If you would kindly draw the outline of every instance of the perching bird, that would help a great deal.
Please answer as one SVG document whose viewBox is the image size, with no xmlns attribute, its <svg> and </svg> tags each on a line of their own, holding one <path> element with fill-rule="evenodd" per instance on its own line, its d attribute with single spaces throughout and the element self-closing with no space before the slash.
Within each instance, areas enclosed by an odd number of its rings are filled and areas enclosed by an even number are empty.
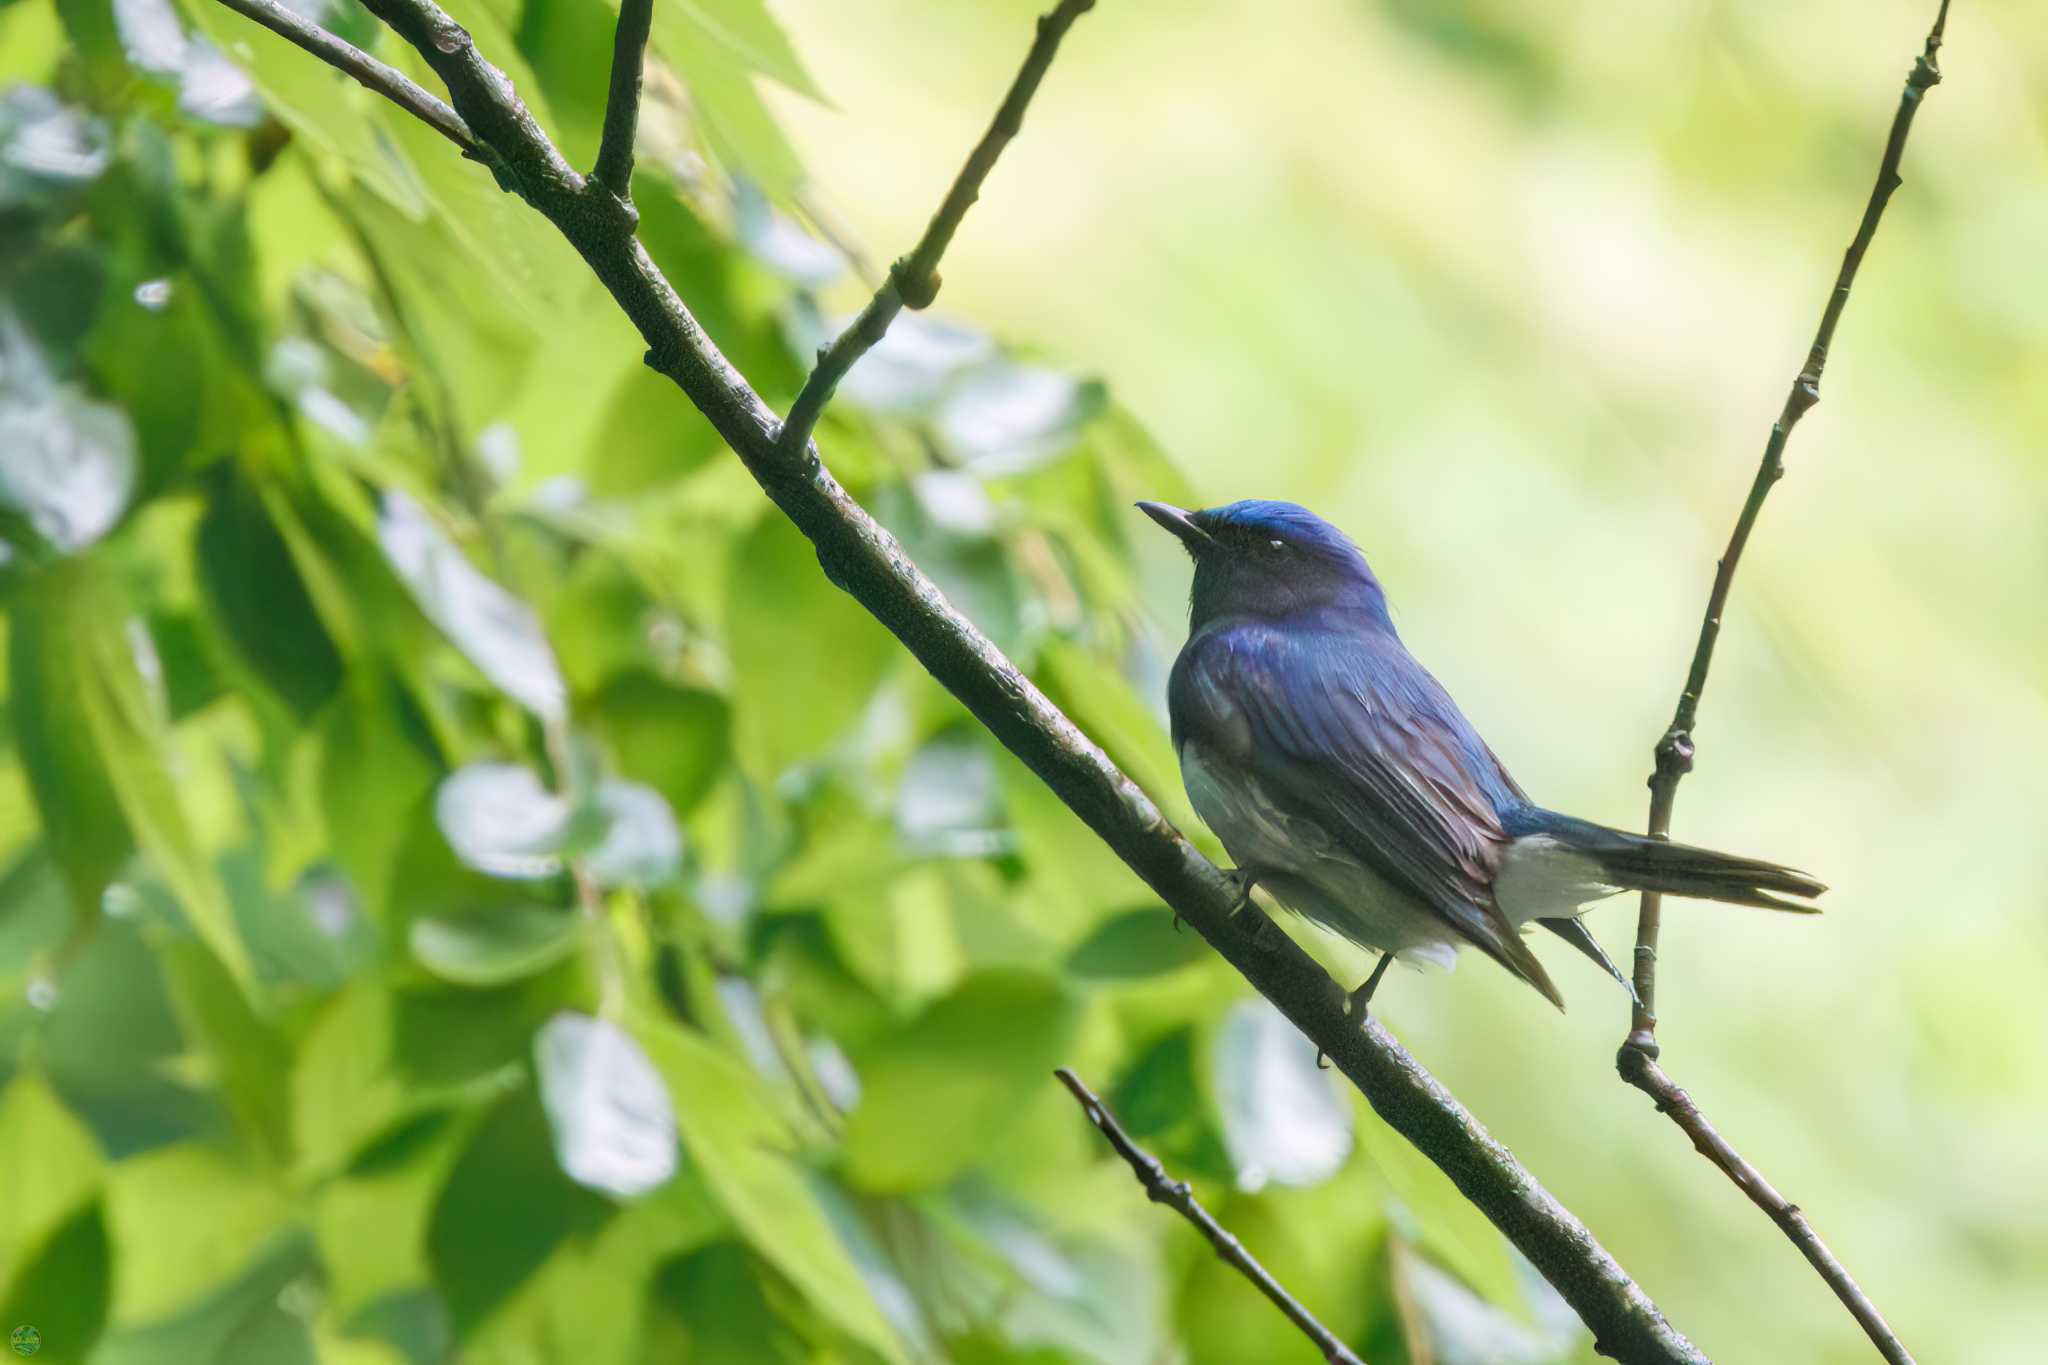
<svg viewBox="0 0 2048 1365">
<path fill-rule="evenodd" d="M 1244 501 L 1195 513 L 1149 501 L 1137 506 L 1181 540 L 1194 560 L 1189 637 L 1173 668 L 1168 689 L 1171 730 L 1189 798 L 1235 862 L 1243 889 L 1261 885 L 1282 905 L 1383 956 L 1353 1001 L 1361 1012 L 1394 956 L 1453 965 L 1457 948 L 1473 944 L 1563 1009 L 1562 997 L 1520 932 L 1531 921 L 1554 931 L 1628 985 L 1578 917 L 1591 902 L 1621 890 L 1645 890 L 1782 910 L 1814 911 L 1772 893 L 1811 899 L 1826 889 L 1819 881 L 1781 865 L 1647 838 L 1550 811 L 1531 802 L 1432 675 L 1407 652 L 1395 630 L 1381 586 L 1357 546 L 1332 525 L 1292 502 Z"/>
</svg>

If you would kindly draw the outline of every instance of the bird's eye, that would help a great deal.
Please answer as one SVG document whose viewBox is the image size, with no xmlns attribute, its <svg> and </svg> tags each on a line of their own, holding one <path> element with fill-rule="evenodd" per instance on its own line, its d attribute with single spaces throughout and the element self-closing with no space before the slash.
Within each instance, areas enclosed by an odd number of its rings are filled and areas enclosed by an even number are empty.
<svg viewBox="0 0 2048 1365">
<path fill-rule="evenodd" d="M 1285 541 L 1278 539 L 1272 539 L 1267 542 L 1267 547 L 1270 552 L 1276 553 L 1280 553 L 1285 551 L 1287 547 Z"/>
</svg>

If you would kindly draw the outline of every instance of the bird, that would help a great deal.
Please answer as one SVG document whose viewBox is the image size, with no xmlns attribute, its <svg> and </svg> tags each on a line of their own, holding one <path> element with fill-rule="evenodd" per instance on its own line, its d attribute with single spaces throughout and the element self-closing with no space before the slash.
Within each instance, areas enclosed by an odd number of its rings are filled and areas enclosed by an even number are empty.
<svg viewBox="0 0 2048 1365">
<path fill-rule="evenodd" d="M 1243 910 L 1257 886 L 1288 910 L 1381 955 L 1370 976 L 1350 997 L 1361 1016 L 1394 959 L 1454 966 L 1458 949 L 1474 946 L 1563 1010 L 1564 998 L 1522 934 L 1531 923 L 1553 931 L 1635 992 L 1579 918 L 1595 901 L 1622 891 L 1646 891 L 1777 910 L 1817 913 L 1822 882 L 1780 864 L 1637 835 L 1553 811 L 1532 802 L 1433 675 L 1408 652 L 1394 626 L 1383 587 L 1358 547 L 1338 528 L 1295 502 L 1246 500 L 1195 512 L 1149 500 L 1136 506 L 1180 541 L 1194 561 L 1188 635 L 1167 684 L 1170 733 L 1190 802 L 1233 860 Z"/>
</svg>

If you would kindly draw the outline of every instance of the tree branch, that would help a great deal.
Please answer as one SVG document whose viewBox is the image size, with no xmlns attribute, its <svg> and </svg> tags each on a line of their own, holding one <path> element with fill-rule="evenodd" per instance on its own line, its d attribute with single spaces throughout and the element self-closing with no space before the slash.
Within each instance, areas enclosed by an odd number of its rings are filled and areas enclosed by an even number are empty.
<svg viewBox="0 0 2048 1365">
<path fill-rule="evenodd" d="M 220 0 L 226 7 L 283 37 L 398 105 L 447 138 L 471 159 L 490 164 L 496 161 L 495 154 L 478 142 L 462 119 L 450 106 L 391 67 L 305 19 L 275 0 Z"/>
<path fill-rule="evenodd" d="M 536 124 L 501 72 L 477 55 L 466 33 L 429 0 L 365 0 L 370 9 L 416 46 L 445 82 L 463 119 L 502 157 L 519 192 L 568 238 L 648 342 L 647 363 L 681 387 L 780 510 L 812 541 L 827 576 L 871 612 L 994 736 L 1019 758 L 1173 909 L 1307 1036 L 1364 1095 L 1381 1117 L 1434 1161 L 1555 1287 L 1593 1332 L 1599 1349 L 1623 1361 L 1703 1363 L 1706 1358 L 1680 1334 L 1590 1232 L 1373 1020 L 1361 1025 L 1347 1014 L 1347 992 L 1285 934 L 1250 935 L 1235 922 L 1236 886 L 1172 827 L 1148 797 L 949 602 L 900 547 L 839 485 L 809 445 L 792 451 L 777 442 L 783 425 L 711 341 L 642 248 L 609 190 L 593 195 Z"/>
<path fill-rule="evenodd" d="M 1173 1180 L 1158 1159 L 1135 1144 L 1103 1103 L 1069 1068 L 1061 1067 L 1054 1074 L 1079 1103 L 1088 1119 L 1098 1128 L 1118 1155 L 1129 1165 L 1149 1200 L 1172 1207 L 1209 1242 L 1220 1259 L 1240 1272 L 1312 1342 L 1330 1365 L 1364 1365 L 1363 1361 L 1282 1287 L 1232 1234 L 1203 1208 L 1186 1182 Z"/>
<path fill-rule="evenodd" d="M 650 30 L 653 0 L 622 0 L 615 30 L 614 53 L 600 147 L 591 178 L 608 188 L 620 200 L 629 203 L 645 54 Z"/>
<path fill-rule="evenodd" d="M 817 362 L 793 404 L 778 438 L 786 454 L 802 452 L 836 387 L 861 356 L 878 344 L 902 308 L 923 309 L 934 300 L 942 282 L 936 266 L 1005 147 L 1021 130 L 1023 116 L 1069 27 L 1094 6 L 1094 0 L 1061 0 L 1055 9 L 1038 20 L 1035 40 L 991 124 L 969 156 L 913 252 L 893 263 L 883 284 L 850 325 L 818 353 Z"/>
<path fill-rule="evenodd" d="M 1693 732 L 1734 575 L 1768 493 L 1784 473 L 1783 454 L 1793 428 L 1819 400 L 1821 378 L 1836 329 L 1864 255 L 1893 193 L 1901 183 L 1899 167 L 1912 123 L 1926 91 L 1941 81 L 1937 58 L 1944 37 L 1948 0 L 1944 1 L 1906 81 L 1870 197 L 1828 299 L 1806 362 L 1793 382 L 1714 577 L 1693 657 L 1669 727 L 1655 747 L 1647 832 L 1654 838 L 1668 838 L 1679 782 L 1692 769 L 1695 751 Z M 1806 1219 L 1723 1139 L 1688 1095 L 1658 1065 L 1655 1002 L 1662 898 L 1655 892 L 1642 893 L 1634 965 L 1636 996 L 1629 1032 L 1616 1060 L 1622 1077 L 1649 1095 L 1718 1167 L 1782 1228 L 1850 1311 L 1888 1362 L 1905 1365 L 1913 1360 L 1874 1305 L 1814 1231 Z"/>
</svg>

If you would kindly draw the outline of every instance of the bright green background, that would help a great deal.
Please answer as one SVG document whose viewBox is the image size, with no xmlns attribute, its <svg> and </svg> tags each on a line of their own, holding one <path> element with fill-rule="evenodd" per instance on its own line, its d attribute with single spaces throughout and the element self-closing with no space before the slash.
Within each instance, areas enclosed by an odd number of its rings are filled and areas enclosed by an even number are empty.
<svg viewBox="0 0 2048 1365">
<path fill-rule="evenodd" d="M 109 403 L 137 435 L 127 515 L 93 544 L 41 545 L 8 519 L 0 780 L 0 1325 L 34 1321 L 56 1361 L 798 1360 L 1311 1361 L 1313 1352 L 1113 1164 L 1046 1071 L 1071 1061 L 1312 1307 L 1374 1361 L 1585 1358 L 1589 1347 L 1436 1174 L 1294 1050 L 1093 842 L 824 580 L 546 226 L 438 140 L 214 6 L 184 11 L 254 73 L 291 140 L 181 112 L 179 62 L 128 39 L 107 0 L 18 0 L 0 10 L 0 80 L 48 83 L 105 122 L 110 164 L 90 183 L 34 185 L 0 210 L 0 289 L 17 329 L 0 390 L 0 502 L 31 515 L 49 499 L 22 452 L 105 449 Z M 1083 21 L 950 256 L 941 308 L 971 366 L 912 365 L 940 394 L 889 407 L 850 391 L 820 433 L 829 460 L 983 625 L 1185 822 L 1156 711 L 1186 570 L 1129 500 L 1294 496 L 1350 529 L 1387 581 L 1405 634 L 1539 800 L 1632 825 L 1720 546 L 1865 194 L 1902 76 L 1931 16 L 1905 4 L 1514 7 L 1300 0 L 1284 8 L 1109 1 Z M 1742 570 L 1677 820 L 1680 836 L 1809 867 L 1834 886 L 1820 921 L 1678 904 L 1667 919 L 1661 998 L 1671 1070 L 1822 1231 L 1927 1359 L 2029 1360 L 2047 1329 L 2041 898 L 2044 523 L 2048 37 L 2017 3 L 1964 6 L 1823 388 Z M 783 407 L 830 258 L 786 236 L 807 213 L 881 262 L 910 243 L 1024 49 L 1031 6 L 661 0 L 639 186 L 647 245 L 737 364 Z M 1488 965 L 1390 981 L 1379 1011 L 1717 1359 L 1861 1361 L 1869 1348 L 1789 1245 L 1610 1070 L 1623 1003 L 1590 967 L 1551 952 L 1574 1012 L 1561 1017 Z M 658 1089 L 675 1114 L 677 1175 L 634 1199 L 577 1186 L 556 1152 L 580 1119 L 598 1144 L 633 1121 L 536 1081 L 535 1029 L 561 1011 L 615 1017 L 650 1065 L 606 1072 L 643 1110 Z M 609 17 L 599 0 L 484 0 L 457 10 L 581 162 L 594 145 Z M 527 765 L 576 808 L 569 825 L 514 853 L 570 856 L 598 888 L 465 869 L 450 772 L 486 760 Z M 537 616 L 398 572 L 396 493 Z M 627 865 L 617 839 L 661 833 L 669 810 L 682 854 Z M 773 234 L 727 175 L 743 172 L 787 215 Z M 1619 952 L 1633 916 L 1617 904 L 1592 922 Z M 822 284 L 827 316 L 860 301 L 844 278 Z M 659 795 L 613 819 L 620 780 Z"/>
</svg>

